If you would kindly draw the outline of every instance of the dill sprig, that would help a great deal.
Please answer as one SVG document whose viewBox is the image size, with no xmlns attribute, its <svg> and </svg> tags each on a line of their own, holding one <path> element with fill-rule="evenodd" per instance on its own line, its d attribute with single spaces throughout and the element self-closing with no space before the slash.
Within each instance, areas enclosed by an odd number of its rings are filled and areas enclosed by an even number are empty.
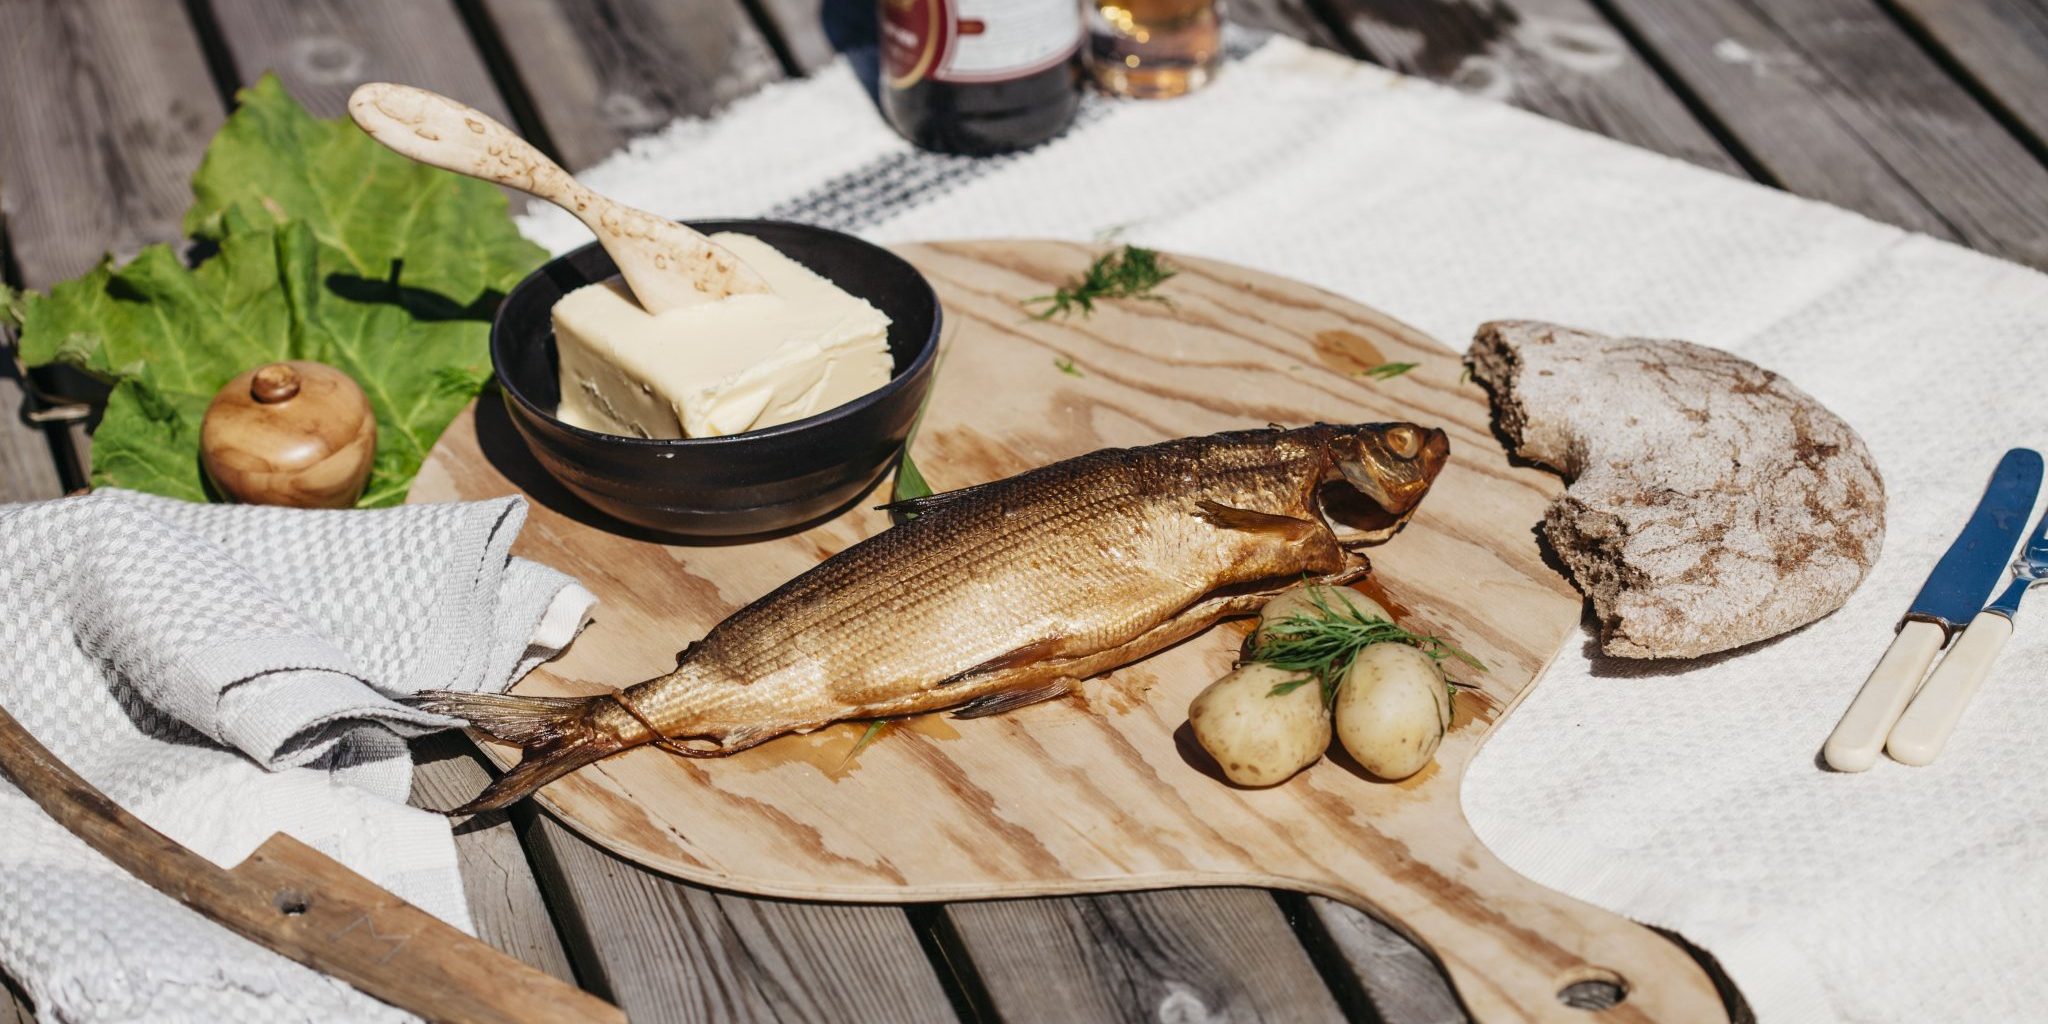
<svg viewBox="0 0 2048 1024">
<path fill-rule="evenodd" d="M 1262 626 L 1254 635 L 1250 660 L 1270 664 L 1283 670 L 1303 673 L 1303 677 L 1275 685 L 1268 696 L 1280 696 L 1312 681 L 1319 682 L 1325 703 L 1334 699 L 1338 683 L 1360 651 L 1372 644 L 1394 642 L 1416 647 L 1433 660 L 1456 659 L 1482 672 L 1487 669 L 1476 658 L 1439 637 L 1411 632 L 1384 618 L 1368 615 L 1346 600 L 1341 609 L 1332 606 L 1319 590 L 1310 593 L 1314 611 L 1296 613 Z"/>
<path fill-rule="evenodd" d="M 1022 300 L 1023 305 L 1045 304 L 1045 308 L 1032 313 L 1033 318 L 1043 320 L 1057 315 L 1066 316 L 1078 310 L 1084 315 L 1091 314 L 1097 300 L 1133 298 L 1162 302 L 1168 300 L 1152 292 L 1157 286 L 1179 273 L 1154 250 L 1126 244 L 1119 249 L 1105 254 L 1095 260 L 1083 276 L 1062 286 L 1052 294 Z"/>
<path fill-rule="evenodd" d="M 1077 378 L 1086 376 L 1069 357 L 1062 357 L 1055 360 L 1054 365 L 1060 372 Z"/>
<path fill-rule="evenodd" d="M 891 723 L 890 719 L 878 718 L 867 721 L 866 727 L 854 746 L 850 748 L 836 770 L 843 771 L 851 765 L 862 750 L 881 734 Z"/>
<path fill-rule="evenodd" d="M 1419 364 L 1412 362 L 1386 362 L 1359 372 L 1364 376 L 1383 381 L 1402 375 L 1416 368 Z"/>
</svg>

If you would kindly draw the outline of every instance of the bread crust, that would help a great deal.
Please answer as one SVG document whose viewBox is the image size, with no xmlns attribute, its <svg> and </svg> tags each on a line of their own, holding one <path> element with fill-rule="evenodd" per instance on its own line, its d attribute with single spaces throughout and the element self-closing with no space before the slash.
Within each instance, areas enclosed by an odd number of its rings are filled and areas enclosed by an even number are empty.
<svg viewBox="0 0 2048 1024">
<path fill-rule="evenodd" d="M 1543 532 L 1595 609 L 1604 654 L 1632 658 L 1688 658 L 1727 650 L 1785 633 L 1836 610 L 1863 580 L 1882 547 L 1885 496 L 1881 477 L 1863 441 L 1846 423 L 1784 378 L 1729 353 L 1681 341 L 1614 337 L 1531 320 L 1482 324 L 1467 355 L 1475 379 L 1491 391 L 1496 425 L 1518 455 L 1559 471 L 1570 486 L 1546 511 Z"/>
</svg>

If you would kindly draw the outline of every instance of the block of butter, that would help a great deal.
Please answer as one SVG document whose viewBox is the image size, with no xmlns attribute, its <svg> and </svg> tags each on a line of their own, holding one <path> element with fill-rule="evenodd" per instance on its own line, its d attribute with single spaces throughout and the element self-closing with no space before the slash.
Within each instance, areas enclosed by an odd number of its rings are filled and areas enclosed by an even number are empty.
<svg viewBox="0 0 2048 1024">
<path fill-rule="evenodd" d="M 561 401 L 557 417 L 572 425 L 606 433 L 655 438 L 717 436 L 786 423 L 827 410 L 881 387 L 891 376 L 892 362 L 885 338 L 889 319 L 865 300 L 852 295 L 758 239 L 737 233 L 719 233 L 711 237 L 764 277 L 774 294 L 745 294 L 653 315 L 642 309 L 620 279 L 578 288 L 554 304 L 552 316 L 559 360 Z"/>
</svg>

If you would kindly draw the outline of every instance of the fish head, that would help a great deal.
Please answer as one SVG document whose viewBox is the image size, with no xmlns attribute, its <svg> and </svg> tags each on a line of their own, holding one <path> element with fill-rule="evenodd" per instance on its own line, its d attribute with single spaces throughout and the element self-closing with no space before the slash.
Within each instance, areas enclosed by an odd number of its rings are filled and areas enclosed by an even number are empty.
<svg viewBox="0 0 2048 1024">
<path fill-rule="evenodd" d="M 1324 516 L 1346 541 L 1370 544 L 1391 538 L 1413 514 L 1449 458 L 1449 439 L 1443 430 L 1410 423 L 1378 423 L 1336 428 L 1324 444 L 1331 468 L 1325 479 L 1331 482 L 1341 479 L 1362 501 L 1348 500 L 1326 488 L 1322 500 Z"/>
</svg>

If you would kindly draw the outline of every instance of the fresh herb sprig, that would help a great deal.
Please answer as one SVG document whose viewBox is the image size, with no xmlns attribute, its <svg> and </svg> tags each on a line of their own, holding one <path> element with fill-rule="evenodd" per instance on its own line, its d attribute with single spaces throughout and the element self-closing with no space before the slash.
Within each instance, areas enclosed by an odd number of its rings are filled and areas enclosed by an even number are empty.
<svg viewBox="0 0 2048 1024">
<path fill-rule="evenodd" d="M 863 732 L 855 744 L 847 753 L 835 771 L 843 772 L 850 767 L 862 750 L 875 740 L 891 723 L 891 719 L 883 718 L 868 720 Z"/>
<path fill-rule="evenodd" d="M 1389 380 L 1407 373 L 1417 368 L 1419 364 L 1412 362 L 1386 362 L 1359 372 L 1363 375 L 1382 381 Z"/>
<path fill-rule="evenodd" d="M 1319 682 L 1325 704 L 1333 700 L 1340 680 L 1360 651 L 1373 644 L 1392 642 L 1409 644 L 1437 662 L 1452 657 L 1482 672 L 1486 667 L 1471 655 L 1440 637 L 1414 633 L 1380 617 L 1367 615 L 1349 602 L 1342 602 L 1342 608 L 1333 607 L 1320 590 L 1310 592 L 1314 612 L 1299 612 L 1266 624 L 1255 633 L 1249 660 L 1270 664 L 1283 670 L 1303 673 L 1301 678 L 1276 684 L 1268 695 L 1278 697 L 1312 681 Z"/>
<path fill-rule="evenodd" d="M 1032 313 L 1033 318 L 1043 320 L 1074 313 L 1091 314 L 1097 301 L 1129 298 L 1166 302 L 1166 297 L 1152 293 L 1155 288 L 1179 272 L 1154 250 L 1127 244 L 1096 259 L 1082 276 L 1062 286 L 1052 294 L 1021 300 L 1024 306 L 1043 305 Z"/>
</svg>

